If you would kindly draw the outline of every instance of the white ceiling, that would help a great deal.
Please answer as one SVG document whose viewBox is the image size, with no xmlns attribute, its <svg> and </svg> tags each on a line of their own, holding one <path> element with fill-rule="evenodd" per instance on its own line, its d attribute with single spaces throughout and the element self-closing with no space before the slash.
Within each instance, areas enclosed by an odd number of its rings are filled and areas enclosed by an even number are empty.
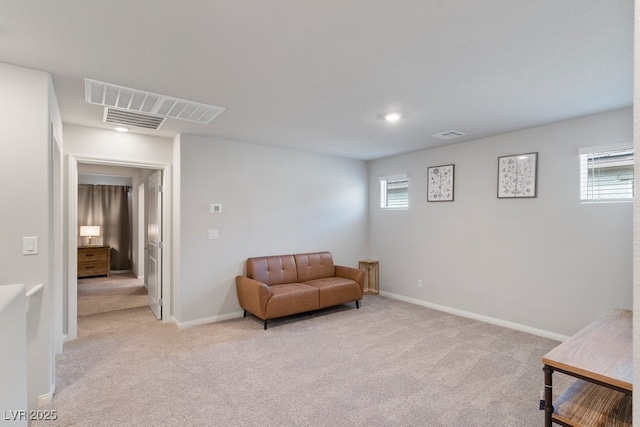
<svg viewBox="0 0 640 427">
<path fill-rule="evenodd" d="M 168 138 L 182 132 L 369 160 L 455 142 L 460 142 L 632 105 L 633 21 L 633 0 L 110 0 L 1 0 L 0 5 L 0 61 L 51 72 L 64 123 L 111 128 L 102 122 L 103 108 L 84 103 L 84 77 L 226 108 L 225 112 L 207 126 L 169 119 L 159 131 L 139 131 Z M 447 142 L 430 136 L 450 129 L 463 132 L 467 135 Z M 396 124 L 387 124 L 380 117 L 388 111 L 400 111 L 404 117 Z"/>
</svg>

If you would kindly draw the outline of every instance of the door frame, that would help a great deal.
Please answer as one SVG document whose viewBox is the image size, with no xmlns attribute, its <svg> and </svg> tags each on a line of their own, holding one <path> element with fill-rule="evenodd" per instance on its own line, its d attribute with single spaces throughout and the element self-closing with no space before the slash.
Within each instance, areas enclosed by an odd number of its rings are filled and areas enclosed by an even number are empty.
<svg viewBox="0 0 640 427">
<path fill-rule="evenodd" d="M 78 163 L 161 170 L 163 174 L 162 223 L 163 244 L 162 255 L 163 259 L 162 272 L 162 296 L 163 300 L 162 323 L 171 323 L 171 267 L 172 261 L 171 226 L 172 222 L 171 209 L 172 191 L 171 164 L 151 162 L 74 154 L 67 154 L 68 202 L 67 235 L 68 270 L 67 293 L 67 328 L 66 341 L 77 339 L 77 209 Z"/>
<path fill-rule="evenodd" d="M 146 183 L 144 182 L 139 184 L 137 191 L 138 199 L 138 214 L 135 220 L 138 224 L 138 262 L 136 272 L 137 279 L 142 279 L 146 287 L 147 286 L 146 279 L 147 275 L 146 268 L 146 257 L 145 244 L 146 240 L 145 219 L 145 202 L 146 192 L 145 187 Z"/>
<path fill-rule="evenodd" d="M 145 184 L 146 192 L 145 196 L 147 209 L 145 209 L 146 225 L 144 240 L 146 244 L 145 263 L 147 265 L 145 273 L 145 282 L 147 286 L 147 297 L 148 305 L 156 318 L 162 319 L 163 315 L 162 298 L 162 289 L 157 286 L 158 280 L 162 283 L 162 276 L 163 258 L 162 247 L 163 235 L 161 227 L 162 223 L 162 204 L 163 200 L 162 187 L 164 178 L 161 170 L 157 170 L 145 178 Z M 155 263 L 150 262 L 154 259 Z"/>
</svg>

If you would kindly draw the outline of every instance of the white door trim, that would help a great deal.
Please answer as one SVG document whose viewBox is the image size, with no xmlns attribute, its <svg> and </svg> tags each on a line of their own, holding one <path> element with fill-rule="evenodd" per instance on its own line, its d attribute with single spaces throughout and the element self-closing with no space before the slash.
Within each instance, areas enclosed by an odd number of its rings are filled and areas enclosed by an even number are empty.
<svg viewBox="0 0 640 427">
<path fill-rule="evenodd" d="M 147 286 L 146 281 L 146 262 L 145 258 L 146 254 L 145 248 L 146 244 L 145 215 L 145 187 L 146 183 L 142 181 L 139 185 L 137 190 L 138 194 L 138 214 L 135 220 L 138 224 L 138 259 L 136 271 L 137 278 L 144 281 L 145 286 Z"/>
<path fill-rule="evenodd" d="M 146 178 L 146 186 L 147 192 L 146 196 L 147 202 L 146 216 L 147 220 L 147 229 L 145 235 L 145 240 L 148 248 L 145 258 L 145 264 L 147 265 L 146 280 L 148 292 L 148 304 L 151 310 L 158 319 L 162 319 L 162 278 L 163 254 L 162 245 L 163 237 L 161 228 L 162 220 L 162 203 L 163 197 L 162 184 L 163 180 L 162 171 L 157 170 Z"/>
<path fill-rule="evenodd" d="M 171 275 L 172 255 L 171 251 L 172 245 L 170 240 L 172 235 L 171 230 L 172 218 L 171 214 L 172 192 L 172 165 L 164 163 L 109 158 L 69 153 L 67 157 L 68 200 L 67 245 L 68 256 L 67 311 L 67 340 L 77 339 L 77 203 L 78 169 L 78 163 L 129 167 L 162 170 L 164 179 L 162 208 L 163 214 L 162 222 L 163 244 L 163 256 L 165 261 L 162 266 L 162 277 L 163 311 L 162 322 L 171 323 Z"/>
</svg>

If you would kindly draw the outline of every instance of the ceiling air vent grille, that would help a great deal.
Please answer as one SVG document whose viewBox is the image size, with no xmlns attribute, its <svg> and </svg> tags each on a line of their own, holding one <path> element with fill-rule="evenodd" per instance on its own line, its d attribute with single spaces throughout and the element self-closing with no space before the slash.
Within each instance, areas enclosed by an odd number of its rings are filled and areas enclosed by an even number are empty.
<svg viewBox="0 0 640 427">
<path fill-rule="evenodd" d="M 137 113 L 105 107 L 104 116 L 103 120 L 107 123 L 112 123 L 138 127 L 155 130 L 159 129 L 166 120 L 166 118 L 162 117 Z"/>
<path fill-rule="evenodd" d="M 85 78 L 85 101 L 88 103 L 117 109 L 117 110 L 176 119 L 205 124 L 209 123 L 226 109 L 225 108 L 190 101 L 124 87 Z"/>
<path fill-rule="evenodd" d="M 452 131 L 448 131 L 437 134 L 432 135 L 433 137 L 448 140 L 446 139 L 451 139 L 459 137 L 466 135 L 465 133 L 459 131 L 451 130 Z"/>
</svg>

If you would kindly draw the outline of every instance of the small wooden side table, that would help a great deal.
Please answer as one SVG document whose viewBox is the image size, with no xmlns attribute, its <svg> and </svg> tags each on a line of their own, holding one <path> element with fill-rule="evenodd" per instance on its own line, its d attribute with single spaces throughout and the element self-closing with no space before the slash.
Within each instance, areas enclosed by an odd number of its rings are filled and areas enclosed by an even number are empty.
<svg viewBox="0 0 640 427">
<path fill-rule="evenodd" d="M 359 269 L 363 269 L 367 272 L 365 276 L 364 293 L 369 295 L 373 294 L 375 295 L 379 294 L 379 262 L 374 260 L 359 260 Z"/>
</svg>

